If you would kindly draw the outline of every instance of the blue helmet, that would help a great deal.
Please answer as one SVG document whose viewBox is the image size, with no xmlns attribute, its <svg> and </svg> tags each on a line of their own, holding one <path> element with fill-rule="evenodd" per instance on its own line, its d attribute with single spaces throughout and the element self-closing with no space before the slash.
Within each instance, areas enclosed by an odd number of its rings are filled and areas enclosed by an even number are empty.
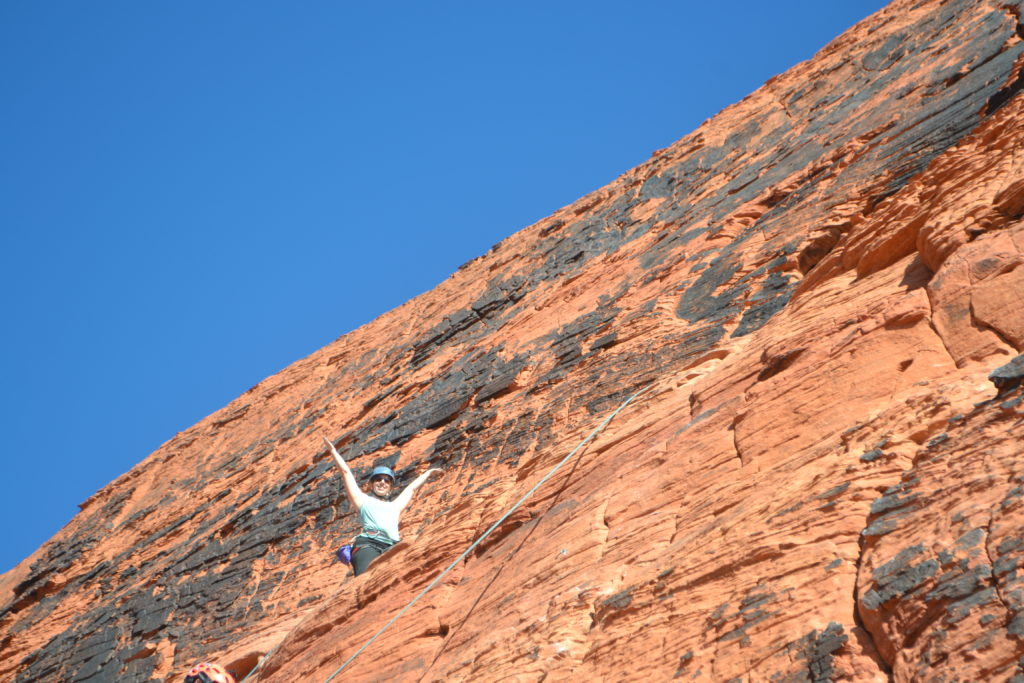
<svg viewBox="0 0 1024 683">
<path fill-rule="evenodd" d="M 389 467 L 381 465 L 374 467 L 369 477 L 371 480 L 378 475 L 387 475 L 391 480 L 392 485 L 394 485 L 396 481 L 396 477 L 394 471 Z"/>
</svg>

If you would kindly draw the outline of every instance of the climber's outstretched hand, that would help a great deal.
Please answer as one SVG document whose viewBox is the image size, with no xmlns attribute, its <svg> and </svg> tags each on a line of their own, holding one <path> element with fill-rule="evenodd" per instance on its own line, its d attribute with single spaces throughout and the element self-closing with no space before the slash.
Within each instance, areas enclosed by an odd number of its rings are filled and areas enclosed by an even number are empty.
<svg viewBox="0 0 1024 683">
<path fill-rule="evenodd" d="M 348 463 L 341 456 L 332 442 L 322 435 L 323 440 L 328 447 L 337 465 L 342 471 L 344 485 L 346 493 L 351 501 L 357 508 L 361 506 L 365 499 L 365 494 L 361 491 Z"/>
<path fill-rule="evenodd" d="M 333 443 L 329 440 L 328 440 L 326 436 L 322 435 L 322 438 L 324 442 L 330 449 L 333 455 L 340 457 Z"/>
<path fill-rule="evenodd" d="M 444 472 L 437 468 L 431 468 L 421 474 L 402 491 L 396 499 L 396 503 L 403 509 L 408 505 L 417 489 L 434 473 L 440 474 Z"/>
</svg>

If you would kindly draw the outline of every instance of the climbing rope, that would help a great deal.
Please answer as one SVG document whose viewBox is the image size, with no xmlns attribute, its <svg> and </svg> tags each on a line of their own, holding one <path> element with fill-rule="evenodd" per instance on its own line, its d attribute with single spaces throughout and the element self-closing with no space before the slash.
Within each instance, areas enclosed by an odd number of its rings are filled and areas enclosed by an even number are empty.
<svg viewBox="0 0 1024 683">
<path fill-rule="evenodd" d="M 284 641 L 282 640 L 262 657 L 261 657 L 256 665 L 239 683 L 243 683 L 256 673 L 259 668 L 268 660 L 281 645 Z"/>
<path fill-rule="evenodd" d="M 620 412 L 625 408 L 635 399 L 652 387 L 648 386 L 633 394 L 605 419 L 523 496 L 499 519 L 493 524 L 456 559 L 376 633 L 342 664 L 324 683 L 329 683 L 421 598 L 437 584 L 443 577 L 463 560 L 485 539 L 538 489 L 595 436 Z"/>
</svg>

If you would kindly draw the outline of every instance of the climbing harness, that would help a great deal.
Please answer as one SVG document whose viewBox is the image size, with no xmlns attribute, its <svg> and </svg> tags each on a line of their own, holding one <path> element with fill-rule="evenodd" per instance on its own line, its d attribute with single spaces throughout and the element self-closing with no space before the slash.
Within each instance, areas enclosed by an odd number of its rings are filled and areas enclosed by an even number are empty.
<svg viewBox="0 0 1024 683">
<path fill-rule="evenodd" d="M 396 621 L 430 590 L 449 572 L 468 556 L 471 551 L 475 548 L 485 539 L 538 489 L 550 478 L 586 444 L 602 430 L 612 419 L 635 399 L 650 389 L 649 385 L 629 397 L 613 412 L 606 418 L 567 455 L 558 463 L 499 519 L 493 524 L 456 559 L 376 633 L 340 666 L 324 683 L 329 683 L 340 673 Z"/>
</svg>

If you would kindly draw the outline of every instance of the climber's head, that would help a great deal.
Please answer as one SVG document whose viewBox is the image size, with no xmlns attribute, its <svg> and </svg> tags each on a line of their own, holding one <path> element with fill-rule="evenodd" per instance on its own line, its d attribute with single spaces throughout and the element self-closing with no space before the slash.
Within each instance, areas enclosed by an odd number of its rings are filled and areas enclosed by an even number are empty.
<svg viewBox="0 0 1024 683">
<path fill-rule="evenodd" d="M 369 492 L 378 498 L 387 499 L 390 495 L 395 483 L 395 475 L 391 468 L 384 466 L 376 466 L 370 475 Z"/>
<path fill-rule="evenodd" d="M 185 683 L 236 683 L 235 679 L 228 671 L 216 664 L 202 663 L 193 667 L 185 676 Z"/>
</svg>

